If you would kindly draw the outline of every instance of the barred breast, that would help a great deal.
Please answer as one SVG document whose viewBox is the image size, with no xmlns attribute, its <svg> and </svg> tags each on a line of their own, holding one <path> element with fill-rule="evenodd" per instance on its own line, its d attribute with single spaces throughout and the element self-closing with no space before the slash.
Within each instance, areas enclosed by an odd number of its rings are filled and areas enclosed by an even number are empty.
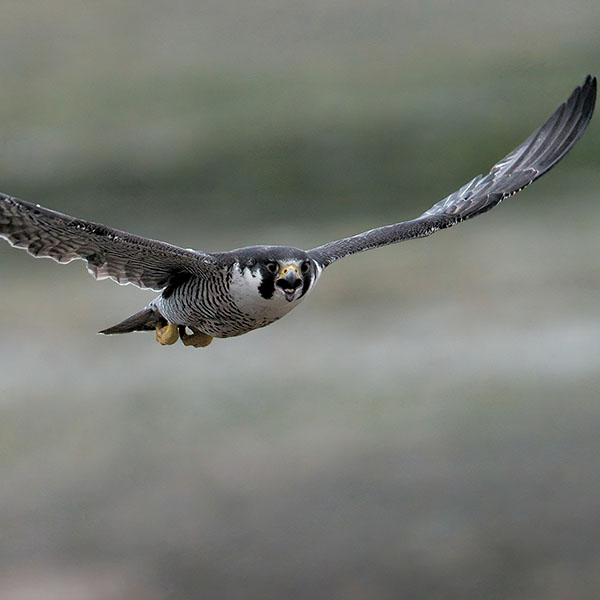
<svg viewBox="0 0 600 600">
<path fill-rule="evenodd" d="M 284 306 L 291 303 L 275 301 L 267 302 L 258 295 L 257 286 L 259 282 L 253 282 L 245 279 L 237 263 L 231 268 L 225 268 L 204 278 L 195 276 L 190 278 L 176 287 L 169 293 L 158 297 L 154 302 L 159 311 L 169 322 L 179 325 L 192 326 L 211 336 L 221 338 L 237 336 L 272 323 L 291 310 L 292 306 Z"/>
</svg>

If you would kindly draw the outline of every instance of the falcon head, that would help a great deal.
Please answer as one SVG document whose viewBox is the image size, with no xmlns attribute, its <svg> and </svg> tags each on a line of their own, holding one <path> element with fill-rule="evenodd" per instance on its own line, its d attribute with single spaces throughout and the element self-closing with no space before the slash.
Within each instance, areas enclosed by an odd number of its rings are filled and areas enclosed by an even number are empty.
<svg viewBox="0 0 600 600">
<path fill-rule="evenodd" d="M 246 297 L 243 305 L 253 301 L 258 304 L 278 305 L 286 312 L 292 308 L 292 304 L 307 294 L 314 284 L 320 272 L 319 267 L 304 250 L 289 247 L 271 246 L 256 246 L 235 251 L 236 260 L 232 282 L 232 291 L 239 300 L 242 295 Z M 281 306 L 282 303 L 288 307 Z"/>
<path fill-rule="evenodd" d="M 291 302 L 307 291 L 310 286 L 311 280 L 311 265 L 310 260 L 284 259 L 276 260 L 274 259 L 263 262 L 259 268 L 263 271 L 262 282 L 258 289 L 259 292 L 263 298 L 271 298 L 276 294 L 281 294 L 285 297 L 286 301 Z"/>
</svg>

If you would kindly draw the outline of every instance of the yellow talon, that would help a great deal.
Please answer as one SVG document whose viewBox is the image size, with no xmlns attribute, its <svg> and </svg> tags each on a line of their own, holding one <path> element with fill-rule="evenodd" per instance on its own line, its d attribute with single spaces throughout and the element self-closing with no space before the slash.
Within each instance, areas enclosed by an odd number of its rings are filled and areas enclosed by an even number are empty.
<svg viewBox="0 0 600 600">
<path fill-rule="evenodd" d="M 185 346 L 192 346 L 196 348 L 205 347 L 209 345 L 212 341 L 213 337 L 198 330 L 192 327 L 188 327 L 194 332 L 191 334 L 186 333 L 185 328 L 180 326 L 179 330 L 179 334 L 181 338 L 182 342 Z"/>
<path fill-rule="evenodd" d="M 171 345 L 177 342 L 179 338 L 179 334 L 177 325 L 170 323 L 164 326 L 156 326 L 156 339 L 160 345 Z"/>
</svg>

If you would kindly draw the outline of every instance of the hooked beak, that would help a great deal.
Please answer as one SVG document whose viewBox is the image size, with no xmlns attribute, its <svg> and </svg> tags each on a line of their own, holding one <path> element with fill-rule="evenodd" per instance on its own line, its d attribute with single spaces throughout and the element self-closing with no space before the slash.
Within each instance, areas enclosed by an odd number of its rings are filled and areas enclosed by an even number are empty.
<svg viewBox="0 0 600 600">
<path fill-rule="evenodd" d="M 280 275 L 276 282 L 276 286 L 280 288 L 284 293 L 287 301 L 291 302 L 294 298 L 296 290 L 302 285 L 302 279 L 298 268 L 294 265 L 288 265 L 281 270 Z"/>
</svg>

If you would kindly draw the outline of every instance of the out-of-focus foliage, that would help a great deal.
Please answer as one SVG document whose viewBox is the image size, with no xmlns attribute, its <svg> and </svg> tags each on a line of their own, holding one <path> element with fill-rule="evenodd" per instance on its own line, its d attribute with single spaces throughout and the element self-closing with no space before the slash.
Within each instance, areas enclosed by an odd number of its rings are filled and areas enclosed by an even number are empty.
<svg viewBox="0 0 600 600">
<path fill-rule="evenodd" d="M 240 338 L 216 341 L 206 350 L 158 346 L 149 333 L 107 339 L 93 333 L 140 309 L 153 295 L 89 278 L 80 262 L 64 267 L 0 245 L 0 599 L 159 600 L 198 598 L 225 600 L 389 600 L 393 599 L 584 600 L 596 597 L 599 583 L 600 325 L 599 127 L 596 122 L 568 158 L 544 179 L 485 216 L 429 238 L 352 257 L 329 268 L 309 300 L 282 322 Z M 202 249 L 222 249 L 265 241 L 305 246 L 419 213 L 494 162 L 537 127 L 588 73 L 600 74 L 600 3 L 589 1 L 456 2 L 361 0 L 158 1 L 97 2 L 5 0 L 0 10 L 0 189 L 18 197 L 125 229 Z"/>
</svg>

